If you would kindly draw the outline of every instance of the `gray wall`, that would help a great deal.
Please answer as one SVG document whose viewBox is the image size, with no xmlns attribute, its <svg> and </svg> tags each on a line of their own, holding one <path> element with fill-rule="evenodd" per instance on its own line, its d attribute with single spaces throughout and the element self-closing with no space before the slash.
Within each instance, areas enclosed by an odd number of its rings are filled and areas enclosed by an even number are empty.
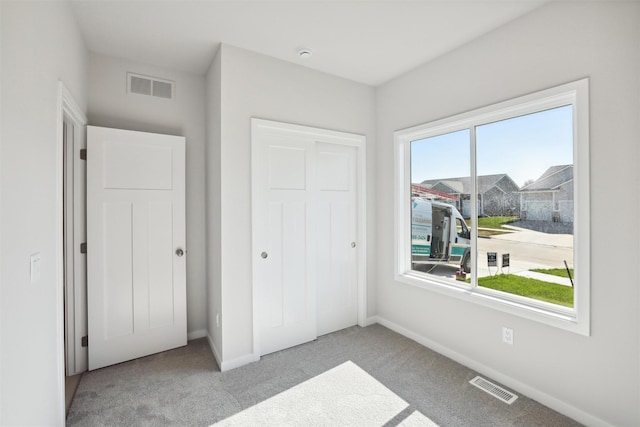
<svg viewBox="0 0 640 427">
<path fill-rule="evenodd" d="M 190 338 L 205 336 L 206 331 L 205 228 L 205 76 L 178 72 L 144 64 L 92 53 L 89 57 L 88 84 L 88 120 L 91 125 L 182 136 L 186 137 L 186 204 L 187 272 L 187 327 Z M 175 81 L 175 96 L 173 100 L 127 93 L 126 72 L 131 72 Z"/>
<path fill-rule="evenodd" d="M 378 252 L 375 258 L 378 269 L 378 315 L 406 333 L 429 342 L 442 351 L 527 392 L 537 399 L 591 425 L 639 426 L 639 308 L 638 279 L 629 276 L 627 267 L 638 263 L 638 155 L 640 72 L 640 4 L 636 2 L 561 2 L 547 5 L 378 88 L 377 95 Z M 579 79 L 590 77 L 591 183 L 591 337 L 585 337 L 394 281 L 394 164 L 393 131 L 438 119 Z M 611 232 L 611 200 L 625 200 L 625 207 L 616 210 L 616 223 L 625 224 L 625 239 Z M 514 329 L 515 343 L 512 347 L 502 344 L 500 331 L 503 325 Z M 615 264 L 607 262 L 614 247 L 618 249 Z"/>
<path fill-rule="evenodd" d="M 57 256 L 62 256 L 56 231 L 58 226 L 56 182 L 58 177 L 56 143 L 58 132 L 58 80 L 63 81 L 83 111 L 86 107 L 86 85 L 87 55 L 83 42 L 68 4 L 59 2 L 4 2 L 0 3 L 1 75 L 0 194 L 0 251 L 1 255 L 0 282 L 0 425 L 62 425 L 64 421 L 64 383 L 62 335 L 62 289 L 58 283 Z M 29 256 L 37 252 L 41 254 L 41 278 L 36 284 L 30 284 Z"/>
<path fill-rule="evenodd" d="M 250 360 L 253 356 L 251 244 L 251 118 L 253 117 L 360 134 L 367 136 L 368 195 L 367 218 L 368 223 L 369 289 L 370 310 L 375 308 L 374 270 L 375 260 L 375 241 L 373 231 L 375 226 L 374 203 L 375 177 L 372 166 L 375 153 L 374 114 L 374 88 L 311 70 L 307 68 L 222 44 L 221 49 L 221 169 L 221 273 L 223 362 L 233 364 Z M 208 117 L 208 121 L 216 121 L 215 117 Z M 207 197 L 212 197 L 215 193 L 210 191 Z M 209 317 L 217 314 L 210 310 Z M 208 142 L 215 145 L 215 140 Z"/>
</svg>

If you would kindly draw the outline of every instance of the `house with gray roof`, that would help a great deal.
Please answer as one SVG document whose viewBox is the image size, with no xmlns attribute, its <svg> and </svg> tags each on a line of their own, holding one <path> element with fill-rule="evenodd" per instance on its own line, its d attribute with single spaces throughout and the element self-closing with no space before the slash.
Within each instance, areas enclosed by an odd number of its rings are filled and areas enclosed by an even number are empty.
<svg viewBox="0 0 640 427">
<path fill-rule="evenodd" d="M 494 174 L 488 175 L 478 176 L 477 180 L 478 196 L 478 215 L 498 216 L 509 215 L 518 215 L 519 211 L 519 197 L 518 192 L 521 188 L 506 174 Z M 457 207 L 464 217 L 471 217 L 471 182 L 470 177 L 466 177 L 460 177 L 441 179 L 426 180 L 421 183 L 437 191 L 458 196 Z"/>
<path fill-rule="evenodd" d="M 521 219 L 529 221 L 543 221 L 567 223 L 573 223 L 573 193 L 573 165 L 558 165 L 549 168 L 535 181 L 523 187 L 519 193 L 520 199 Z"/>
</svg>

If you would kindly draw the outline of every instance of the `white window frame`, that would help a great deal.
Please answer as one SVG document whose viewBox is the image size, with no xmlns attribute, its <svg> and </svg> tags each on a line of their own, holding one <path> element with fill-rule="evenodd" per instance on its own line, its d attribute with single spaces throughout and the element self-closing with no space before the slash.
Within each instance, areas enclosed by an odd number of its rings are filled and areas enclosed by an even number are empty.
<svg viewBox="0 0 640 427">
<path fill-rule="evenodd" d="M 534 93 L 451 117 L 394 132 L 395 146 L 395 228 L 396 232 L 395 247 L 395 279 L 400 282 L 443 294 L 573 332 L 586 336 L 590 335 L 590 264 L 589 133 L 588 78 Z M 477 279 L 474 274 L 470 285 L 413 270 L 411 264 L 411 142 L 465 129 L 470 129 L 471 179 L 472 188 L 476 188 L 476 171 L 475 128 L 485 124 L 559 107 L 572 104 L 573 110 L 574 207 L 574 307 L 570 308 L 477 286 Z M 471 227 L 471 252 L 472 272 L 476 271 L 477 255 L 477 228 Z M 473 218 L 477 218 L 477 190 L 472 193 L 471 213 Z"/>
</svg>

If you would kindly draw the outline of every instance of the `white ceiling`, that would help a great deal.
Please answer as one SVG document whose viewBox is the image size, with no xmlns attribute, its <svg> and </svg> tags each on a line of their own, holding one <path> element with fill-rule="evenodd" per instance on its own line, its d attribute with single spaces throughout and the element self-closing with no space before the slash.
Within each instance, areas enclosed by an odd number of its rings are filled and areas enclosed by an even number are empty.
<svg viewBox="0 0 640 427">
<path fill-rule="evenodd" d="M 335 0 L 259 1 L 156 1 L 152 0 L 118 1 L 74 0 L 72 6 L 89 51 L 204 75 L 221 42 L 270 56 L 359 82 L 376 86 L 466 43 L 544 4 L 549 0 L 451 0 L 339 1 Z M 296 53 L 303 47 L 312 49 L 312 58 L 300 59 Z"/>
</svg>

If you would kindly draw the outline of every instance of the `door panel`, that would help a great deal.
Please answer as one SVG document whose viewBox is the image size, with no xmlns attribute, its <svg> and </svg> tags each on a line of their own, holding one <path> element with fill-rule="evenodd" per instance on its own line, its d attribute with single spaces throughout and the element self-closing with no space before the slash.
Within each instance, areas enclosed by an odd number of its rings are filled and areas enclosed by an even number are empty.
<svg viewBox="0 0 640 427">
<path fill-rule="evenodd" d="M 149 286 L 149 328 L 171 325 L 173 321 L 174 294 L 173 289 L 173 261 L 174 253 L 163 248 L 172 248 L 172 221 L 172 205 L 168 203 L 150 203 L 148 209 L 147 229 L 148 233 L 147 237 L 148 243 L 149 259 L 156 260 L 155 267 L 148 269 L 149 280 L 154 286 Z"/>
<path fill-rule="evenodd" d="M 317 173 L 319 189 L 317 196 L 318 212 L 317 222 L 318 226 L 318 234 L 317 325 L 319 336 L 357 324 L 357 249 L 351 245 L 357 241 L 356 224 L 356 148 L 334 144 L 316 143 L 317 159 Z"/>
<path fill-rule="evenodd" d="M 104 189 L 111 189 L 172 190 L 172 169 L 173 151 L 172 147 L 158 146 L 147 143 L 137 143 L 114 141 L 103 146 L 104 157 L 103 162 Z"/>
<path fill-rule="evenodd" d="M 103 208 L 103 232 L 101 238 L 103 243 L 104 279 L 104 320 L 105 338 L 108 340 L 133 333 L 133 316 L 134 312 L 133 299 L 134 290 L 133 285 L 132 229 L 132 205 L 128 203 L 104 203 Z M 94 282 L 90 279 L 90 289 Z"/>
<path fill-rule="evenodd" d="M 179 137 L 94 127 L 88 128 L 87 189 L 89 364 L 90 370 L 177 347 L 186 344 L 186 256 L 178 256 L 176 249 L 185 249 L 185 139 Z"/>
<path fill-rule="evenodd" d="M 269 189 L 272 190 L 280 189 L 285 190 L 306 190 L 306 167 L 307 149 L 287 146 L 270 145 L 268 149 L 268 175 Z M 278 142 L 274 141 L 275 145 L 283 141 Z"/>
<path fill-rule="evenodd" d="M 260 226 L 254 229 L 256 245 L 255 271 L 258 284 L 258 314 L 261 341 L 260 354 L 266 354 L 316 339 L 316 312 L 314 250 L 309 249 L 309 242 L 313 241 L 313 211 L 310 207 L 314 190 L 308 166 L 313 156 L 312 144 L 301 144 L 297 140 L 268 135 L 255 148 L 256 158 L 268 160 L 256 166 L 256 204 L 254 214 L 259 216 Z"/>
</svg>

